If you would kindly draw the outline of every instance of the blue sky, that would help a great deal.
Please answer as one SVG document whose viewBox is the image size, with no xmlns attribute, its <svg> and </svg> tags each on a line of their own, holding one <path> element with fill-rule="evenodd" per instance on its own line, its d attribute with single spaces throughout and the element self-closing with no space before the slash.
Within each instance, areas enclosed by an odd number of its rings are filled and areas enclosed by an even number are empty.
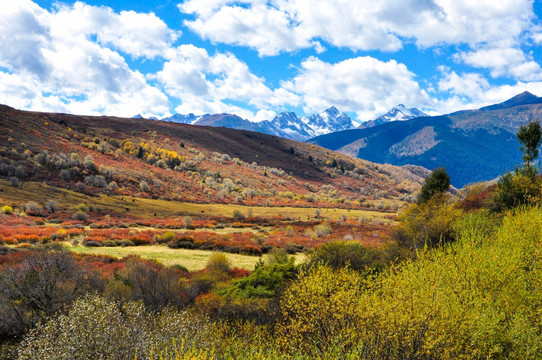
<svg viewBox="0 0 542 360">
<path fill-rule="evenodd" d="M 403 0 L 341 0 L 248 0 L 242 1 L 212 0 L 100 1 L 0 0 L 0 103 L 23 109 L 88 114 L 166 116 L 175 113 L 233 113 L 254 121 L 269 119 L 281 111 L 295 111 L 300 115 L 310 115 L 333 105 L 360 121 L 373 119 L 400 103 L 408 107 L 417 107 L 430 114 L 439 114 L 501 102 L 526 90 L 542 97 L 542 5 L 529 0 Z"/>
</svg>

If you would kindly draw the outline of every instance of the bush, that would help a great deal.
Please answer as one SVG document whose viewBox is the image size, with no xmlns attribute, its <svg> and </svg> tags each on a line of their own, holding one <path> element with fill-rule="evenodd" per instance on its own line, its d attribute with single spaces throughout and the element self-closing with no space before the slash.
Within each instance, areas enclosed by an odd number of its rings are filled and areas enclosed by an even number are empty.
<svg viewBox="0 0 542 360">
<path fill-rule="evenodd" d="M 76 184 L 76 188 L 78 192 L 85 192 L 87 191 L 87 187 L 84 183 L 80 182 L 77 182 Z"/>
<path fill-rule="evenodd" d="M 434 169 L 430 176 L 426 179 L 421 189 L 421 192 L 418 200 L 418 204 L 421 204 L 430 200 L 434 196 L 438 194 L 442 194 L 446 192 L 450 185 L 450 179 L 444 167 Z"/>
<path fill-rule="evenodd" d="M 10 182 L 13 187 L 18 187 L 20 184 L 20 179 L 17 177 L 14 176 L 10 177 Z"/>
<path fill-rule="evenodd" d="M 297 269 L 295 265 L 295 260 L 293 257 L 285 262 L 275 263 L 268 265 L 261 265 L 255 269 L 255 271 L 247 277 L 235 281 L 232 286 L 219 293 L 228 296 L 239 296 L 247 298 L 270 298 L 275 296 L 277 289 L 283 285 L 286 281 L 295 277 L 297 273 Z"/>
<path fill-rule="evenodd" d="M 523 205 L 533 205 L 542 201 L 542 180 L 534 174 L 529 174 L 517 169 L 514 173 L 508 173 L 502 176 L 499 180 L 493 200 L 493 209 L 499 212 Z"/>
<path fill-rule="evenodd" d="M 236 221 L 241 221 L 245 219 L 245 217 L 239 210 L 235 210 L 233 213 L 233 219 Z"/>
<path fill-rule="evenodd" d="M 101 247 L 104 245 L 100 242 L 91 240 L 86 240 L 88 241 L 83 241 L 82 245 L 86 247 Z"/>
<path fill-rule="evenodd" d="M 325 223 L 317 225 L 314 228 L 314 230 L 317 236 L 320 237 L 331 234 L 333 231 L 333 230 L 329 224 Z"/>
<path fill-rule="evenodd" d="M 310 259 L 309 266 L 322 265 L 326 265 L 336 269 L 348 267 L 353 270 L 361 271 L 365 271 L 370 268 L 375 269 L 381 269 L 388 260 L 385 248 L 368 248 L 356 242 L 333 241 L 322 245 L 310 254 Z"/>
<path fill-rule="evenodd" d="M 104 284 L 102 278 L 95 272 L 83 269 L 74 259 L 71 253 L 57 250 L 49 251 L 50 248 L 40 248 L 39 250 L 26 253 L 22 261 L 14 266 L 7 267 L 0 275 L 0 308 L 2 312 L 0 319 L 0 337 L 7 336 L 20 335 L 39 321 L 43 321 L 59 311 L 69 304 L 79 296 L 92 291 L 102 292 Z"/>
<path fill-rule="evenodd" d="M 66 169 L 62 169 L 60 172 L 60 177 L 63 181 L 68 182 L 71 180 L 71 175 L 70 171 Z"/>
<path fill-rule="evenodd" d="M 269 266 L 276 264 L 284 264 L 288 263 L 289 259 L 288 253 L 285 249 L 279 248 L 272 248 L 263 258 L 263 263 L 264 265 Z"/>
<path fill-rule="evenodd" d="M 127 298 L 133 300 L 141 300 L 149 310 L 160 311 L 168 306 L 182 307 L 187 304 L 187 299 L 183 295 L 180 282 L 180 276 L 178 272 L 173 269 L 165 267 L 154 261 L 142 259 L 134 256 L 127 261 L 125 267 L 115 275 L 115 281 L 109 282 L 106 294 L 112 298 Z"/>
<path fill-rule="evenodd" d="M 158 314 L 150 313 L 141 302 L 112 301 L 96 296 L 91 296 L 78 299 L 68 313 L 57 316 L 39 326 L 26 335 L 19 347 L 19 360 L 40 359 L 44 360 L 63 359 L 187 359 L 208 358 L 203 351 L 189 350 L 198 347 L 209 349 L 213 347 L 210 340 L 212 332 L 208 323 L 195 314 L 168 309 Z"/>
<path fill-rule="evenodd" d="M 2 207 L 1 210 L 3 214 L 9 215 L 13 214 L 13 208 L 11 206 L 7 205 L 6 205 Z"/>
<path fill-rule="evenodd" d="M 40 210 L 40 209 L 37 203 L 33 201 L 30 201 L 23 205 L 23 210 L 28 213 L 33 214 L 38 214 Z"/>
<path fill-rule="evenodd" d="M 402 223 L 394 231 L 393 237 L 401 247 L 409 249 L 420 249 L 426 246 L 433 247 L 453 241 L 456 237 L 456 233 L 454 230 L 454 224 L 463 216 L 463 211 L 447 201 L 446 195 L 436 195 L 424 203 L 413 205 L 402 214 L 400 215 L 399 219 Z"/>
<path fill-rule="evenodd" d="M 55 213 L 58 209 L 58 205 L 56 201 L 51 199 L 52 200 L 48 200 L 44 207 L 46 210 L 52 213 Z"/>
<path fill-rule="evenodd" d="M 181 240 L 184 238 L 173 240 L 167 243 L 167 247 L 174 249 L 194 249 L 198 248 L 198 245 L 194 244 L 193 239 L 189 238 L 188 240 Z"/>
<path fill-rule="evenodd" d="M 148 192 L 149 190 L 149 186 L 147 182 L 145 181 L 141 181 L 139 185 L 140 190 L 143 192 Z"/>
<path fill-rule="evenodd" d="M 211 272 L 228 273 L 228 275 L 231 270 L 231 263 L 227 256 L 223 253 L 215 253 L 209 258 L 206 265 L 206 269 Z"/>
<path fill-rule="evenodd" d="M 351 270 L 345 269 L 334 270 L 325 266 L 317 266 L 300 273 L 299 279 L 288 288 L 283 297 L 281 304 L 281 310 L 284 320 L 278 327 L 277 331 L 281 341 L 289 348 L 303 351 L 315 358 L 331 344 L 340 341 L 344 347 L 350 346 L 364 331 L 359 320 L 359 298 L 364 288 L 362 276 Z"/>
<path fill-rule="evenodd" d="M 88 220 L 90 216 L 85 212 L 83 211 L 78 211 L 72 215 L 72 219 L 74 220 L 83 221 L 83 222 Z"/>
<path fill-rule="evenodd" d="M 175 233 L 171 231 L 167 231 L 162 235 L 160 239 L 160 243 L 167 243 L 171 241 L 175 238 Z"/>
<path fill-rule="evenodd" d="M 128 240 L 116 240 L 115 242 L 120 246 L 124 247 L 129 246 L 135 246 L 135 245 L 132 241 Z"/>
<path fill-rule="evenodd" d="M 185 216 L 183 220 L 184 225 L 186 229 L 187 229 L 191 228 L 193 220 L 192 217 L 188 216 Z"/>
<path fill-rule="evenodd" d="M 171 269 L 178 271 L 179 271 L 187 273 L 190 271 L 184 266 L 179 264 L 175 264 L 171 266 Z"/>
</svg>

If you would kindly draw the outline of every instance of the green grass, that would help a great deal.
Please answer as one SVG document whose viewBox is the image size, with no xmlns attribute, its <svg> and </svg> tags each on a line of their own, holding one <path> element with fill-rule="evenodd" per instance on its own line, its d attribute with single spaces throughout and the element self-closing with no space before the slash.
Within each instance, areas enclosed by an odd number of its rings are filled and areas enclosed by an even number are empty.
<svg viewBox="0 0 542 360">
<path fill-rule="evenodd" d="M 210 256 L 217 252 L 204 250 L 171 249 L 164 245 L 133 246 L 125 247 L 85 247 L 81 245 L 74 246 L 70 244 L 66 243 L 68 249 L 77 253 L 105 255 L 121 258 L 131 255 L 138 255 L 143 258 L 156 260 L 167 266 L 178 264 L 184 266 L 190 271 L 200 270 L 204 268 Z M 233 266 L 253 271 L 255 264 L 259 261 L 259 257 L 244 255 L 225 253 L 230 260 Z M 306 255 L 297 253 L 296 258 L 297 263 L 304 261 Z"/>
</svg>

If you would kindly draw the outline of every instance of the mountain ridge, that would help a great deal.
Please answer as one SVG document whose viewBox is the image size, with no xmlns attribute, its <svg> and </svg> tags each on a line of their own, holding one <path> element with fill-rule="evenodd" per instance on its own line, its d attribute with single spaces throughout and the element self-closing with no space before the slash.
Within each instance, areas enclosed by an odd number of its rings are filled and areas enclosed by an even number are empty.
<svg viewBox="0 0 542 360">
<path fill-rule="evenodd" d="M 528 92 L 524 92 L 501 103 L 474 110 L 464 110 L 445 115 L 420 117 L 405 121 L 389 122 L 369 128 L 348 130 L 324 135 L 307 141 L 315 144 L 353 156 L 378 163 L 388 163 L 400 166 L 409 164 L 422 166 L 429 169 L 445 166 L 450 175 L 453 186 L 460 187 L 474 182 L 492 180 L 521 163 L 521 154 L 515 133 L 520 126 L 532 120 L 540 121 L 542 117 L 542 99 Z"/>
<path fill-rule="evenodd" d="M 339 111 L 336 107 L 332 106 L 319 113 L 300 118 L 295 112 L 282 112 L 278 114 L 272 119 L 259 122 L 253 122 L 233 114 L 206 114 L 202 115 L 186 114 L 177 114 L 161 119 L 162 121 L 195 125 L 233 128 L 233 129 L 254 131 L 299 141 L 303 141 L 324 134 L 354 128 L 355 127 L 350 118 L 346 113 Z M 141 115 L 137 115 L 133 118 L 142 118 Z"/>
<path fill-rule="evenodd" d="M 386 113 L 373 120 L 368 121 L 361 124 L 358 128 L 362 129 L 383 124 L 388 122 L 397 121 L 403 121 L 410 120 L 414 118 L 419 117 L 428 116 L 428 115 L 416 108 L 406 108 L 403 104 L 399 104 L 391 109 Z"/>
</svg>

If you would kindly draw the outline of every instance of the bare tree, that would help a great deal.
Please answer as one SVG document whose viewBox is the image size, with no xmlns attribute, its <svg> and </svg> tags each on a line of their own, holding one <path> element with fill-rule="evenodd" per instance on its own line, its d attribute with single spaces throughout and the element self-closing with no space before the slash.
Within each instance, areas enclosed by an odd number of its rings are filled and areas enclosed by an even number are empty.
<svg viewBox="0 0 542 360">
<path fill-rule="evenodd" d="M 0 308 L 2 315 L 0 319 L 0 335 L 11 336 L 21 334 L 34 324 L 54 314 L 73 301 L 79 296 L 90 291 L 103 291 L 104 286 L 103 281 L 98 274 L 83 270 L 75 261 L 70 252 L 59 250 L 51 251 L 46 248 L 29 253 L 20 264 L 6 268 L 0 275 Z"/>
</svg>

